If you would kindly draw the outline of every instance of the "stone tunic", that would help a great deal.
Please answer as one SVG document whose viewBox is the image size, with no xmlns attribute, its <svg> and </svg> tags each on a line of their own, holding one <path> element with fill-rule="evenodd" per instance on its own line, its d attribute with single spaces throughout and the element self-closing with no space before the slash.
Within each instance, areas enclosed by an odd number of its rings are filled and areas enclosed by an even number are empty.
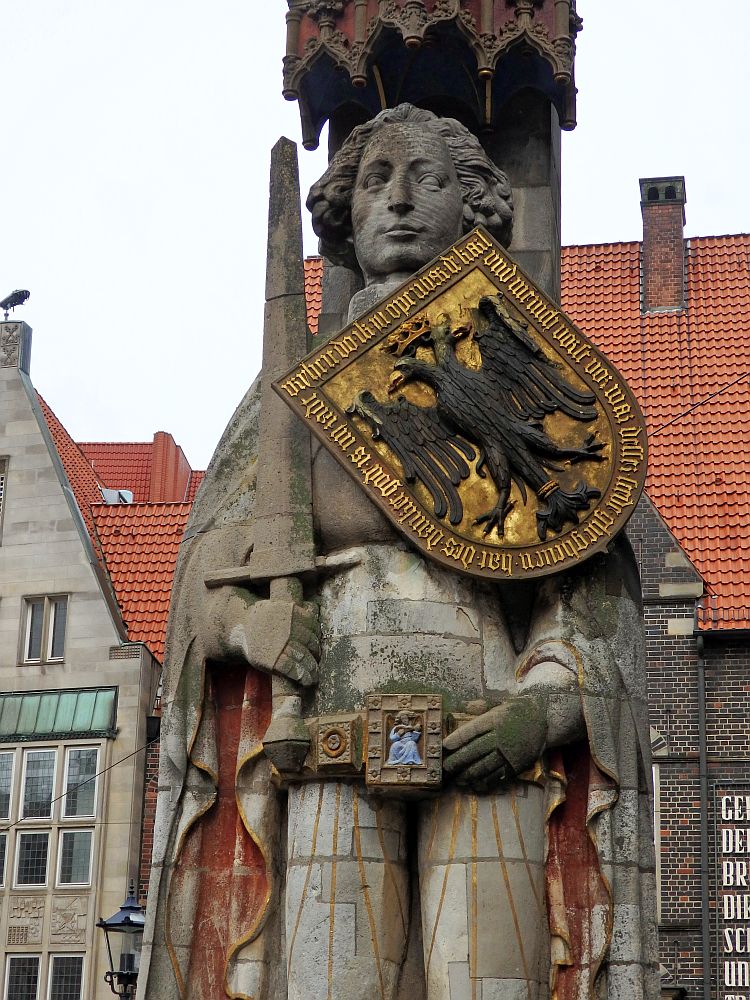
<svg viewBox="0 0 750 1000">
<path fill-rule="evenodd" d="M 319 548 L 342 565 L 318 580 L 322 635 L 321 681 L 305 709 L 310 715 L 361 707 L 363 696 L 377 686 L 401 684 L 442 692 L 450 709 L 483 696 L 491 705 L 536 683 L 561 694 L 550 700 L 550 722 L 561 744 L 579 735 L 579 714 L 595 766 L 584 787 L 584 842 L 595 845 L 597 866 L 611 899 L 583 912 L 566 903 L 565 873 L 547 874 L 552 976 L 574 973 L 561 997 L 579 1000 L 651 1000 L 656 994 L 653 843 L 648 804 L 648 734 L 640 605 L 632 555 L 621 543 L 615 555 L 594 557 L 577 570 L 540 582 L 526 628 L 510 627 L 516 609 L 499 590 L 432 565 L 396 538 L 375 507 L 337 467 L 328 478 L 322 451 L 315 458 L 315 502 Z M 198 889 L 205 876 L 182 848 L 216 800 L 219 765 L 213 716 L 207 704 L 198 606 L 205 601 L 204 573 L 243 562 L 252 545 L 259 385 L 253 385 L 226 430 L 195 503 L 178 562 L 165 665 L 160 790 L 140 996 L 151 1000 L 204 999 L 190 986 Z M 236 785 L 244 822 L 266 859 L 268 889 L 246 918 L 232 907 L 235 945 L 226 959 L 225 983 L 235 993 L 278 1000 L 288 997 L 282 926 L 284 879 L 274 859 L 284 855 L 278 797 L 268 779 L 268 768 L 251 740 L 239 746 Z M 564 800 L 564 773 L 549 785 L 547 815 Z M 409 1000 L 443 1000 L 421 992 L 415 987 Z M 582 944 L 579 954 L 570 955 L 572 939 Z M 573 733 L 564 730 L 573 718 Z"/>
</svg>

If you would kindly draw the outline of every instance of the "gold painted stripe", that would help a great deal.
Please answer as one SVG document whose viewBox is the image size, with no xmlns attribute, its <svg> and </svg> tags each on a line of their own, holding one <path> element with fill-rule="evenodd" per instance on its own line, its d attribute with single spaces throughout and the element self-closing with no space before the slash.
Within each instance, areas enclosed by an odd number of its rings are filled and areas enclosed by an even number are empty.
<svg viewBox="0 0 750 1000">
<path fill-rule="evenodd" d="M 376 924 L 373 911 L 362 853 L 359 820 L 359 795 L 356 786 L 353 790 L 353 806 L 354 838 L 361 883 L 365 904 L 367 911 L 374 957 L 377 969 L 381 996 L 381 1000 L 386 1000 L 386 996 L 378 942 Z"/>
<path fill-rule="evenodd" d="M 172 879 L 170 874 L 166 897 L 165 942 L 181 997 L 185 996 L 185 982 L 180 969 L 171 934 L 170 910 Z M 191 756 L 203 718 L 203 708 L 205 701 L 206 671 L 206 660 L 200 657 L 200 699 L 192 730 L 187 736 L 187 758 L 185 779 L 187 775 L 187 769 L 192 762 Z M 188 823 L 180 836 L 174 856 L 175 867 L 182 852 L 187 834 L 195 823 L 207 812 L 216 799 L 216 792 L 212 797 Z M 183 656 L 186 670 L 191 666 L 191 656 L 196 641 L 192 638 Z M 210 775 L 216 784 L 219 784 L 209 769 L 199 763 L 196 766 Z M 182 687 L 178 684 L 172 704 L 178 701 Z M 178 805 L 182 804 L 186 781 L 183 781 Z"/>
<path fill-rule="evenodd" d="M 336 785 L 336 803 L 332 837 L 332 850 L 329 916 L 328 968 L 328 1000 L 333 1000 L 334 954 L 335 900 L 337 872 L 338 834 L 340 804 L 342 786 L 339 781 Z"/>
<path fill-rule="evenodd" d="M 408 924 L 396 877 L 394 873 L 394 867 L 391 859 L 387 853 L 380 815 L 381 811 L 381 805 L 379 802 L 375 808 L 376 826 L 379 840 L 387 873 L 391 881 L 398 904 L 405 940 L 408 938 Z"/>
<path fill-rule="evenodd" d="M 306 874 L 294 927 L 289 947 L 287 967 L 287 978 L 290 973 L 294 947 L 301 920 L 302 913 L 311 876 L 312 868 L 317 846 L 318 831 L 322 807 L 324 786 L 321 782 L 319 789 L 319 793 L 316 814 L 314 822 L 310 852 Z"/>
<path fill-rule="evenodd" d="M 432 851 L 437 830 L 439 813 L 439 799 L 434 800 L 432 828 L 428 842 L 426 854 L 426 860 L 431 859 Z"/>
<path fill-rule="evenodd" d="M 529 1000 L 533 1000 L 532 990 L 527 961 L 523 945 L 520 927 L 505 860 L 502 838 L 498 819 L 495 798 L 491 802 L 491 807 L 499 860 L 504 881 L 519 948 L 526 981 Z"/>
<path fill-rule="evenodd" d="M 201 658 L 200 665 L 200 700 L 192 731 L 187 738 L 187 755 L 190 760 L 203 717 L 206 692 L 206 662 L 205 658 Z M 184 656 L 184 661 L 187 669 L 191 666 L 191 656 L 195 642 L 195 637 L 190 642 Z M 180 692 L 179 684 L 176 695 Z"/>
<path fill-rule="evenodd" d="M 197 769 L 207 774 L 216 785 L 218 785 L 219 779 L 218 775 L 214 769 L 208 764 L 198 759 L 192 759 L 191 762 Z"/>
<path fill-rule="evenodd" d="M 513 785 L 511 788 L 511 808 L 513 815 L 517 833 L 532 892 L 537 903 L 541 914 L 545 912 L 544 903 L 538 892 L 528 858 L 518 812 L 518 805 L 516 795 L 516 789 Z"/>
<path fill-rule="evenodd" d="M 598 976 L 606 956 L 610 951 L 613 935 L 614 913 L 614 897 L 613 888 L 602 869 L 600 852 L 595 837 L 593 822 L 597 815 L 613 808 L 614 802 L 608 805 L 602 805 L 587 816 L 587 833 L 596 853 L 600 876 L 605 887 L 609 902 L 606 918 L 605 942 L 601 952 L 593 963 L 590 963 L 589 978 L 589 983 L 593 984 Z"/>
<path fill-rule="evenodd" d="M 462 797 L 455 795 L 454 812 L 449 853 L 443 879 L 441 893 L 433 927 L 427 961 L 425 967 L 426 980 L 429 975 L 429 970 L 435 942 L 437 930 L 446 894 L 448 877 L 455 853 L 462 802 Z"/>
<path fill-rule="evenodd" d="M 270 854 L 250 824 L 240 799 L 237 782 L 241 768 L 250 762 L 257 761 L 263 752 L 262 744 L 258 743 L 244 758 L 236 770 L 235 785 L 235 796 L 236 806 L 246 831 L 260 852 L 264 862 L 267 884 L 267 890 L 260 912 L 246 933 L 229 947 L 225 964 L 224 979 L 224 988 L 227 995 L 232 1000 L 255 1000 L 245 994 L 231 992 L 229 985 L 229 964 L 240 949 L 255 940 L 261 933 L 267 921 L 270 911 L 270 904 L 274 887 L 273 868 L 270 858 Z"/>
<path fill-rule="evenodd" d="M 166 895 L 166 907 L 165 936 L 167 948 L 181 997 L 186 997 L 186 985 L 180 969 L 175 949 L 172 942 L 170 912 L 171 902 L 172 877 L 170 877 Z M 209 810 L 216 800 L 215 794 L 196 814 L 186 826 L 181 835 L 174 858 L 179 859 L 188 833 L 199 819 Z"/>
<path fill-rule="evenodd" d="M 240 772 L 245 765 L 259 756 L 263 751 L 263 747 L 262 742 L 258 742 L 246 755 L 238 760 L 235 772 L 235 778 L 238 778 Z"/>
<path fill-rule="evenodd" d="M 291 859 L 297 857 L 297 835 L 299 824 L 299 815 L 305 811 L 307 791 L 310 786 L 306 783 L 300 786 L 298 790 L 300 798 L 293 834 L 292 841 L 288 856 Z"/>
<path fill-rule="evenodd" d="M 472 855 L 471 872 L 471 927 L 469 963 L 469 972 L 472 1000 L 477 1000 L 477 965 L 478 943 L 478 898 L 477 875 L 477 861 L 476 863 L 478 845 L 477 830 L 477 817 L 478 805 L 476 795 L 472 794 L 470 798 Z"/>
</svg>

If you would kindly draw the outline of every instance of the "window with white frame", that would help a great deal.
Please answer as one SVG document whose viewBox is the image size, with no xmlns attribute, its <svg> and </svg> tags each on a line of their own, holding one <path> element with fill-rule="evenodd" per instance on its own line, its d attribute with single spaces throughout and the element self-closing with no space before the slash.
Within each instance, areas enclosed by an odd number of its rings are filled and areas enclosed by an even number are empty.
<svg viewBox="0 0 750 1000">
<path fill-rule="evenodd" d="M 21 818 L 51 818 L 55 784 L 56 750 L 52 749 L 26 750 L 24 756 L 23 799 Z"/>
<path fill-rule="evenodd" d="M 38 1000 L 39 992 L 39 982 L 40 960 L 38 955 L 8 955 L 6 967 L 6 983 L 4 1000 Z"/>
<path fill-rule="evenodd" d="M 66 752 L 64 818 L 91 817 L 95 816 L 97 782 L 96 778 L 98 765 L 98 750 L 94 747 L 71 747 Z"/>
<path fill-rule="evenodd" d="M 50 970 L 48 1000 L 80 1000 L 82 995 L 83 977 L 83 955 L 52 955 L 50 961 Z"/>
<path fill-rule="evenodd" d="M 50 831 L 18 832 L 16 843 L 16 869 L 15 886 L 19 888 L 26 887 L 44 887 L 47 883 Z"/>
<path fill-rule="evenodd" d="M 67 623 L 68 599 L 66 595 L 44 596 L 26 598 L 24 602 L 24 616 L 22 660 L 29 663 L 59 661 L 64 658 L 65 635 Z"/>
<path fill-rule="evenodd" d="M 8 820 L 10 817 L 12 792 L 13 786 L 14 752 L 0 752 L 0 820 Z"/>
<path fill-rule="evenodd" d="M 27 747 L 0 751 L 0 828 L 5 824 L 12 824 L 13 833 L 0 829 L 0 887 L 10 886 L 21 889 L 42 888 L 52 885 L 71 888 L 92 885 L 95 841 L 95 824 L 98 808 L 98 773 L 102 750 L 102 745 L 64 745 L 58 746 Z"/>
<path fill-rule="evenodd" d="M 90 884 L 93 830 L 87 829 L 61 829 L 59 835 L 58 882 L 59 886 L 86 885 Z"/>
</svg>

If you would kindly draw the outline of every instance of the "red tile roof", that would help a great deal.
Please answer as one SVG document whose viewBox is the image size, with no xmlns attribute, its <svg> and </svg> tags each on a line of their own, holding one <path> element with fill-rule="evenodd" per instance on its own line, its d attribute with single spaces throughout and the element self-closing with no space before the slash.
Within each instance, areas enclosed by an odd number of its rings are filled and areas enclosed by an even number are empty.
<svg viewBox="0 0 750 1000">
<path fill-rule="evenodd" d="M 132 491 L 134 502 L 181 502 L 193 498 L 204 473 L 191 470 L 182 450 L 169 433 L 158 431 L 151 442 L 86 442 L 78 445 L 92 465 L 101 483 L 110 489 L 124 489 Z M 197 477 L 196 481 L 191 483 L 191 477 Z"/>
<path fill-rule="evenodd" d="M 650 428 L 650 472 L 646 489 L 675 536 L 705 580 L 708 595 L 701 625 L 708 628 L 750 628 L 750 469 L 744 458 L 750 450 L 750 247 L 750 235 L 695 238 L 688 242 L 686 311 L 640 314 L 640 246 L 639 242 L 565 247 L 562 256 L 562 306 L 619 368 L 639 398 Z M 194 497 L 204 473 L 191 472 L 186 493 L 188 502 L 101 506 L 95 507 L 96 531 L 133 641 L 144 641 L 161 658 L 171 583 L 179 542 Z M 133 489 L 137 498 L 143 494 L 151 444 L 88 444 L 82 446 L 107 486 Z M 93 530 L 90 505 L 99 499 L 97 474 L 42 400 L 47 420 L 89 529 Z M 322 260 L 315 258 L 304 261 L 309 325 L 315 333 L 321 305 Z M 721 449 L 710 447 L 718 439 Z"/>
<path fill-rule="evenodd" d="M 191 503 L 173 503 L 101 505 L 93 507 L 93 516 L 99 541 L 127 629 L 129 641 L 145 643 L 158 660 L 162 661 L 171 588 L 180 541 L 191 509 Z"/>
<path fill-rule="evenodd" d="M 192 503 L 202 482 L 205 477 L 205 471 L 197 471 L 193 470 L 191 474 L 187 490 L 186 501 Z"/>
<path fill-rule="evenodd" d="M 179 544 L 197 490 L 205 475 L 203 471 L 190 471 L 184 502 L 104 504 L 100 487 L 132 489 L 136 501 L 148 496 L 154 485 L 152 481 L 155 447 L 165 445 L 180 458 L 182 454 L 169 435 L 158 432 L 153 443 L 75 443 L 45 401 L 39 397 L 43 412 L 88 530 L 100 559 L 109 573 L 130 640 L 147 644 L 157 659 L 162 660 L 170 593 Z M 159 479 L 156 489 L 170 488 L 173 461 Z"/>
<path fill-rule="evenodd" d="M 317 335 L 318 329 L 318 318 L 320 313 L 322 301 L 322 291 L 323 259 L 319 257 L 311 257 L 304 260 L 305 288 L 307 311 L 307 320 L 310 331 L 313 335 Z"/>
<path fill-rule="evenodd" d="M 36 393 L 48 427 L 61 460 L 89 534 L 95 543 L 95 536 L 91 505 L 101 503 L 102 499 L 100 484 L 92 467 L 77 444 L 72 439 L 44 399 Z"/>
<path fill-rule="evenodd" d="M 84 442 L 78 446 L 91 464 L 96 473 L 107 487 L 114 489 L 127 489 L 133 491 L 135 502 L 145 502 L 149 500 L 153 449 L 153 442 L 124 443 Z"/>
<path fill-rule="evenodd" d="M 707 595 L 700 625 L 705 628 L 750 628 L 750 468 L 746 457 L 750 451 L 750 235 L 693 238 L 687 242 L 687 310 L 640 314 L 640 244 L 632 243 L 568 247 L 563 249 L 562 306 L 622 372 L 641 401 L 650 431 L 650 471 L 646 489 L 669 527 L 706 582 Z"/>
</svg>

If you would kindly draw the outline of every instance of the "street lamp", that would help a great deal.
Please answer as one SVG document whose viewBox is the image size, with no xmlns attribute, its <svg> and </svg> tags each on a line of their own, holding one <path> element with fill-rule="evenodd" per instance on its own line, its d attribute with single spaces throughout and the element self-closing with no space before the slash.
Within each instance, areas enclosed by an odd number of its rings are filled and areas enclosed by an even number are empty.
<svg viewBox="0 0 750 1000">
<path fill-rule="evenodd" d="M 110 968 L 104 977 L 114 995 L 124 998 L 131 998 L 135 996 L 145 916 L 144 911 L 135 898 L 135 884 L 131 880 L 126 900 L 116 914 L 107 919 L 100 918 L 96 926 L 104 930 L 105 934 Z M 117 962 L 116 967 L 113 955 L 113 944 Z M 112 934 L 118 935 L 113 941 L 109 940 Z"/>
</svg>

